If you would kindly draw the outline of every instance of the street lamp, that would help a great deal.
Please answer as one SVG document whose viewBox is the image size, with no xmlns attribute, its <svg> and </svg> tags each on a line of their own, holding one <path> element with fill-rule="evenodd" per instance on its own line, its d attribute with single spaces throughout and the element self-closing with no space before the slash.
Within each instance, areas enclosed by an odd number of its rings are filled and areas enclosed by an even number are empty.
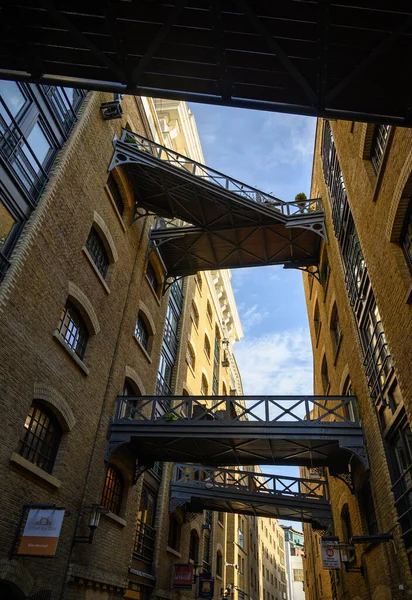
<svg viewBox="0 0 412 600">
<path fill-rule="evenodd" d="M 100 516 L 102 512 L 108 513 L 110 511 L 99 504 L 93 504 L 89 507 L 85 507 L 85 510 L 90 510 L 90 515 L 89 519 L 88 526 L 90 530 L 89 536 L 80 536 L 74 537 L 74 543 L 85 543 L 92 544 L 95 531 L 99 524 L 100 520 Z"/>
</svg>

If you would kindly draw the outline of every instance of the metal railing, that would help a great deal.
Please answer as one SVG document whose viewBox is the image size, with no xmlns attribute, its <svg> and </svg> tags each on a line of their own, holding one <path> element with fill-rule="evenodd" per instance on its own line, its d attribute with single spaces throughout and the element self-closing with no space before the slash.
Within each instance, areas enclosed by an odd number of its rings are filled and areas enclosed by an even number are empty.
<svg viewBox="0 0 412 600">
<path fill-rule="evenodd" d="M 194 424 L 210 419 L 215 424 L 243 424 L 247 422 L 274 424 L 281 422 L 306 427 L 328 422 L 328 426 L 333 427 L 339 426 L 358 427 L 359 423 L 356 413 L 356 398 L 352 396 L 240 396 L 231 397 L 213 396 L 199 398 L 186 396 L 171 396 L 162 398 L 150 396 L 140 397 L 118 396 L 117 420 L 122 415 L 127 413 L 133 418 L 160 424 L 168 421 L 176 423 L 183 422 Z M 125 413 L 125 403 L 128 407 Z"/>
<path fill-rule="evenodd" d="M 234 193 L 243 198 L 260 204 L 269 206 L 286 216 L 293 216 L 315 212 L 323 212 L 320 199 L 310 199 L 298 202 L 285 202 L 270 194 L 261 191 L 193 160 L 170 149 L 160 145 L 136 133 L 123 129 L 120 140 L 140 152 L 153 155 L 156 159 L 166 161 L 172 166 L 186 171 L 190 174 L 205 180 L 229 192 Z"/>
<path fill-rule="evenodd" d="M 364 362 L 365 372 L 370 390 L 376 401 L 383 400 L 382 392 L 389 374 L 392 366 L 392 362 L 387 343 L 386 338 L 381 321 L 378 321 L 375 326 L 370 339 L 365 349 L 364 356 Z"/>
<path fill-rule="evenodd" d="M 225 490 L 244 492 L 248 492 L 270 497 L 280 496 L 285 497 L 310 499 L 315 501 L 328 500 L 326 480 L 294 477 L 246 471 L 225 468 L 205 467 L 207 466 L 175 463 L 172 484 L 176 484 L 190 488 Z"/>
<path fill-rule="evenodd" d="M 136 531 L 134 545 L 133 550 L 133 554 L 146 560 L 151 562 L 153 560 L 155 545 L 155 541 L 156 531 L 154 528 L 139 520 L 137 520 L 136 525 Z"/>
<path fill-rule="evenodd" d="M 412 536 L 412 463 L 394 483 L 392 487 L 392 490 L 395 496 L 395 504 L 398 514 L 398 521 L 401 527 L 403 533 L 402 537 L 407 539 L 407 546 L 411 546 Z"/>
</svg>

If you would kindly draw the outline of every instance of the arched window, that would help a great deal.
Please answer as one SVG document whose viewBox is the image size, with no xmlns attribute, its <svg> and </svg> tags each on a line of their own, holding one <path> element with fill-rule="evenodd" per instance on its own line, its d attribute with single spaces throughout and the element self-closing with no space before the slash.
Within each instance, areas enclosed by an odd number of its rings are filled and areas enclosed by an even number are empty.
<svg viewBox="0 0 412 600">
<path fill-rule="evenodd" d="M 333 304 L 331 317 L 330 326 L 331 333 L 333 345 L 336 354 L 338 350 L 340 345 L 342 335 L 342 331 L 340 325 L 336 303 Z"/>
<path fill-rule="evenodd" d="M 345 380 L 342 391 L 342 395 L 345 396 L 352 396 L 355 394 L 354 393 L 351 380 L 349 375 L 348 375 Z M 355 420 L 355 413 L 354 408 L 352 404 L 348 404 L 346 405 L 345 406 L 345 417 L 350 420 L 353 421 Z"/>
<path fill-rule="evenodd" d="M 384 153 L 385 147 L 387 142 L 389 131 L 390 125 L 376 125 L 374 129 L 371 147 L 371 151 L 370 156 L 373 167 L 376 174 L 379 172 L 380 167 Z"/>
<path fill-rule="evenodd" d="M 112 174 L 110 174 L 107 183 L 110 193 L 120 215 L 123 215 L 124 211 L 124 203 L 118 186 Z"/>
<path fill-rule="evenodd" d="M 318 340 L 320 332 L 321 324 L 319 307 L 317 299 L 316 301 L 314 313 L 314 319 L 313 317 L 314 322 L 314 326 L 316 338 L 316 340 Z"/>
<path fill-rule="evenodd" d="M 77 308 L 68 300 L 61 314 L 58 330 L 64 340 L 71 349 L 82 359 L 84 355 L 89 335 L 87 327 Z"/>
<path fill-rule="evenodd" d="M 204 350 L 208 358 L 210 359 L 211 351 L 211 347 L 209 339 L 207 335 L 205 333 L 204 344 Z"/>
<path fill-rule="evenodd" d="M 223 396 L 227 396 L 228 395 L 227 390 L 227 388 L 225 382 L 223 382 L 222 387 L 222 394 Z"/>
<path fill-rule="evenodd" d="M 194 301 L 192 301 L 190 315 L 193 322 L 196 327 L 197 329 L 199 325 L 199 313 L 196 305 Z"/>
<path fill-rule="evenodd" d="M 324 289 L 326 293 L 326 289 L 329 277 L 330 271 L 330 266 L 327 253 L 326 250 L 323 255 L 323 257 L 320 276 L 321 276 L 321 282 Z"/>
<path fill-rule="evenodd" d="M 51 474 L 57 453 L 61 437 L 61 428 L 56 418 L 50 410 L 38 402 L 34 401 L 26 418 L 24 426 L 25 430 L 19 445 L 18 453 L 23 457 L 38 467 Z"/>
<path fill-rule="evenodd" d="M 188 343 L 187 348 L 186 356 L 186 360 L 189 366 L 194 370 L 195 368 L 195 354 L 193 349 L 190 343 Z"/>
<path fill-rule="evenodd" d="M 196 565 L 198 563 L 199 553 L 199 538 L 198 534 L 196 530 L 192 529 L 190 536 L 189 558 L 189 560 L 193 561 Z"/>
<path fill-rule="evenodd" d="M 349 511 L 348 504 L 344 504 L 341 511 L 341 522 L 343 541 L 347 543 L 349 542 L 353 535 L 352 530 L 350 515 Z M 350 562 L 356 559 L 355 549 L 349 547 L 348 552 L 349 561 Z"/>
<path fill-rule="evenodd" d="M 202 292 L 202 278 L 200 273 L 198 271 L 195 276 L 195 280 L 200 292 Z"/>
<path fill-rule="evenodd" d="M 142 313 L 140 312 L 137 319 L 134 334 L 136 338 L 147 352 L 149 349 L 149 331 Z"/>
<path fill-rule="evenodd" d="M 326 357 L 324 354 L 322 361 L 321 368 L 321 373 L 322 385 L 325 396 L 327 394 L 329 389 L 330 383 L 328 371 L 328 367 Z"/>
<path fill-rule="evenodd" d="M 180 545 L 181 525 L 176 515 L 172 514 L 171 513 L 169 521 L 168 544 L 169 547 L 179 552 Z"/>
<path fill-rule="evenodd" d="M 105 280 L 108 269 L 110 262 L 109 257 L 103 242 L 100 236 L 94 227 L 92 227 L 89 234 L 86 244 L 87 249 L 97 269 Z"/>
<path fill-rule="evenodd" d="M 203 374 L 202 373 L 201 387 L 201 391 L 202 395 L 207 396 L 208 394 L 208 383 L 205 375 Z"/>
<path fill-rule="evenodd" d="M 141 396 L 140 391 L 134 381 L 126 376 L 124 383 L 123 392 L 122 396 L 131 397 Z M 135 409 L 137 405 L 137 400 L 128 400 L 126 404 L 126 402 L 122 405 L 120 418 L 123 418 L 127 416 L 130 418 L 134 418 L 136 412 L 132 409 Z"/>
<path fill-rule="evenodd" d="M 101 505 L 106 508 L 111 512 L 117 515 L 120 514 L 122 500 L 124 488 L 123 479 L 121 473 L 115 466 L 109 465 L 107 469 L 106 477 L 102 496 Z"/>
<path fill-rule="evenodd" d="M 220 577 L 222 577 L 223 569 L 223 563 L 222 554 L 220 550 L 217 551 L 216 560 L 216 575 Z"/>
<path fill-rule="evenodd" d="M 403 226 L 400 242 L 405 256 L 405 258 L 412 275 L 412 199 L 410 199 L 409 202 L 405 220 Z"/>
<path fill-rule="evenodd" d="M 157 296 L 159 295 L 159 290 L 160 286 L 155 269 L 152 263 L 149 261 L 147 265 L 146 274 L 146 276 L 152 288 Z"/>
<path fill-rule="evenodd" d="M 206 307 L 207 312 L 207 316 L 211 324 L 212 324 L 212 320 L 213 316 L 212 312 L 212 308 L 209 300 L 207 300 L 207 309 Z"/>
</svg>

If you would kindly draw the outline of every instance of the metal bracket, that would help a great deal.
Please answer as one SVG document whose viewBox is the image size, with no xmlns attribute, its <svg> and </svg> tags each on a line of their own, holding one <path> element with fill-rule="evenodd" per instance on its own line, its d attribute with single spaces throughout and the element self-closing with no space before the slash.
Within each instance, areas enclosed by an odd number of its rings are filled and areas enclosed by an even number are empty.
<svg viewBox="0 0 412 600">
<path fill-rule="evenodd" d="M 151 216 L 155 217 L 156 213 L 139 206 L 137 202 L 135 202 L 133 216 L 132 214 L 131 223 L 132 224 L 139 220 L 139 219 L 146 218 Z"/>
<path fill-rule="evenodd" d="M 313 276 L 320 284 L 321 282 L 320 273 L 319 269 L 319 265 L 302 265 L 297 262 L 296 264 L 290 263 L 285 264 L 283 267 L 285 269 L 292 269 L 301 270 L 301 271 Z M 314 267 L 316 267 L 314 271 L 309 270 Z"/>
<path fill-rule="evenodd" d="M 321 537 L 331 535 L 333 534 L 333 523 L 332 519 L 328 518 L 324 518 L 320 517 L 321 518 L 316 518 L 316 523 L 322 527 L 322 529 L 316 527 L 315 523 L 313 524 L 312 529 L 318 533 Z"/>
<path fill-rule="evenodd" d="M 139 462 L 137 458 L 135 460 L 135 469 L 133 475 L 132 481 L 132 485 L 135 485 L 141 476 L 147 471 L 153 467 L 153 463 L 148 465 L 139 464 Z"/>
<path fill-rule="evenodd" d="M 331 472 L 331 476 L 336 478 L 343 482 L 348 488 L 352 495 L 356 494 L 354 488 L 353 484 L 352 477 L 351 473 L 343 473 L 337 474 L 339 473 L 333 474 Z"/>
<path fill-rule="evenodd" d="M 342 446 L 341 447 L 341 448 L 350 452 L 350 453 L 358 458 L 362 464 L 365 470 L 369 470 L 369 464 L 368 457 L 367 455 L 365 446 L 350 447 Z"/>
<path fill-rule="evenodd" d="M 178 508 L 185 505 L 190 502 L 190 497 L 180 496 L 173 496 L 170 498 L 169 505 L 169 512 L 173 512 L 177 510 L 177 508 Z"/>
<path fill-rule="evenodd" d="M 175 282 L 179 281 L 185 278 L 183 277 L 185 276 L 177 276 L 175 277 L 167 277 L 165 281 L 163 289 L 163 294 L 161 295 L 165 296 L 167 292 Z"/>
</svg>

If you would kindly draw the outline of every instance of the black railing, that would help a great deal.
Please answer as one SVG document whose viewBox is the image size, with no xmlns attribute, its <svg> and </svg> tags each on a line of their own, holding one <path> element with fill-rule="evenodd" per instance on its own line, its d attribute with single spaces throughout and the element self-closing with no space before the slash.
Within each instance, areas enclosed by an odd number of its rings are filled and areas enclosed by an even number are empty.
<svg viewBox="0 0 412 600">
<path fill-rule="evenodd" d="M 389 374 L 392 366 L 392 362 L 383 328 L 381 321 L 378 321 L 375 326 L 370 339 L 364 351 L 364 366 L 369 388 L 374 399 L 382 401 L 383 397 L 383 389 Z"/>
<path fill-rule="evenodd" d="M 380 168 L 386 145 L 390 126 L 388 125 L 376 125 L 374 131 L 372 142 L 371 153 L 371 161 L 373 165 L 376 175 Z"/>
<path fill-rule="evenodd" d="M 165 327 L 164 332 L 163 339 L 163 343 L 166 344 L 170 352 L 174 356 L 176 356 L 178 345 L 178 340 L 177 333 L 168 319 L 166 319 Z"/>
<path fill-rule="evenodd" d="M 325 120 L 324 124 L 322 153 L 324 177 L 328 188 L 331 200 L 332 214 L 332 220 L 336 237 L 340 238 L 344 220 L 345 208 L 347 204 L 347 197 L 345 184 L 337 155 L 329 122 Z"/>
<path fill-rule="evenodd" d="M 402 530 L 402 535 L 408 548 L 412 545 L 412 463 L 395 482 L 392 487 L 392 490 L 395 496 L 395 504 L 398 514 L 398 521 Z"/>
<path fill-rule="evenodd" d="M 133 551 L 134 556 L 142 558 L 147 561 L 152 562 L 154 556 L 156 529 L 139 520 L 137 520 L 136 526 L 136 530 L 134 546 Z"/>
<path fill-rule="evenodd" d="M 198 398 L 190 396 L 171 396 L 163 398 L 155 397 L 137 397 L 119 396 L 117 415 L 128 414 L 134 419 L 148 421 L 161 425 L 164 421 L 174 423 L 185 421 L 192 423 L 201 422 L 205 420 L 213 420 L 215 425 L 219 423 L 233 425 L 239 422 L 258 422 L 272 424 L 279 422 L 297 424 L 303 427 L 310 427 L 316 424 L 324 423 L 333 428 L 344 425 L 350 427 L 359 427 L 359 423 L 356 413 L 356 398 L 352 396 L 299 396 L 254 396 L 240 397 L 214 396 Z M 125 403 L 128 408 L 124 409 Z"/>
</svg>

